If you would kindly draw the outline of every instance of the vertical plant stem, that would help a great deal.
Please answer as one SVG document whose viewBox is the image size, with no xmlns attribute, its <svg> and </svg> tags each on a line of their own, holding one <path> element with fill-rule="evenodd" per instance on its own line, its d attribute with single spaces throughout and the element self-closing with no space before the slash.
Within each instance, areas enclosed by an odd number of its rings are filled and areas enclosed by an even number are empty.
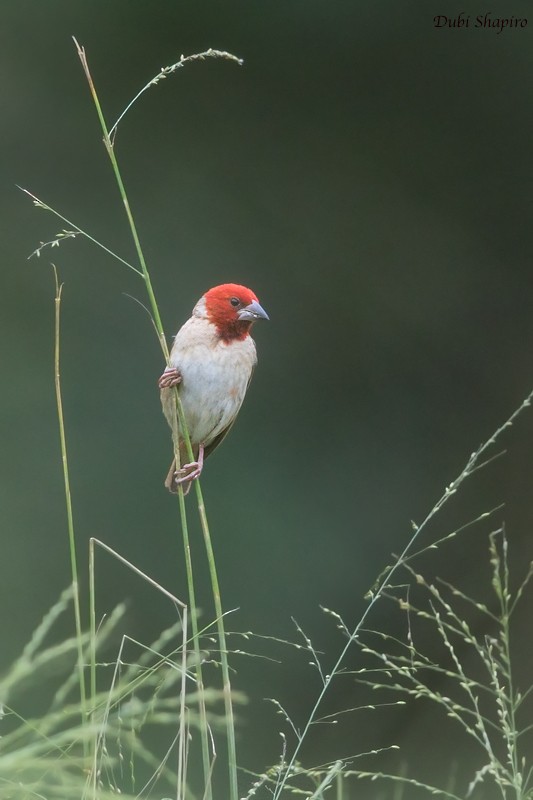
<svg viewBox="0 0 533 800">
<path fill-rule="evenodd" d="M 235 730 L 227 647 L 222 604 L 214 554 L 210 534 L 203 496 L 200 484 L 198 479 L 195 484 L 199 512 L 209 568 L 214 602 L 220 651 L 221 665 L 223 681 L 223 690 L 228 752 L 228 763 L 230 790 L 230 800 L 238 800 L 238 789 L 236 751 Z"/>
<path fill-rule="evenodd" d="M 180 487 L 178 494 L 187 579 L 189 600 L 191 611 L 191 622 L 193 645 L 195 656 L 195 677 L 198 694 L 201 724 L 202 750 L 202 759 L 205 787 L 205 800 L 212 800 L 212 773 L 209 743 L 209 737 L 205 699 L 205 688 L 203 679 L 202 656 L 200 645 L 196 602 L 192 561 L 183 489 Z"/>
<path fill-rule="evenodd" d="M 90 675 L 91 697 L 91 704 L 93 709 L 96 695 L 96 604 L 95 581 L 95 566 L 94 539 L 91 538 L 89 544 L 89 595 L 90 639 Z"/>
<path fill-rule="evenodd" d="M 336 782 L 336 800 L 343 800 L 343 774 L 341 770 L 337 775 Z"/>
<path fill-rule="evenodd" d="M 507 713 L 507 729 L 505 733 L 507 749 L 507 754 L 517 800 L 522 800 L 522 777 L 519 762 L 517 742 L 518 736 L 516 718 L 516 697 L 513 680 L 510 646 L 511 630 L 510 632 L 511 596 L 508 562 L 507 543 L 505 528 L 502 528 L 502 554 L 498 559 L 498 576 L 501 624 L 502 630 L 500 634 L 503 672 L 504 680 L 508 681 L 504 694 Z M 495 550 L 497 553 L 497 544 L 495 536 L 493 540 Z"/>
<path fill-rule="evenodd" d="M 89 68 L 84 48 L 74 39 L 79 57 L 86 76 L 103 134 L 104 144 L 112 165 L 115 177 L 124 206 L 145 284 L 155 325 L 163 352 L 168 359 L 168 349 L 158 308 L 150 277 L 129 203 L 114 151 L 113 145 L 109 136 L 104 116 Z"/>
<path fill-rule="evenodd" d="M 75 538 L 66 441 L 60 375 L 60 320 L 62 285 L 59 284 L 57 270 L 54 265 L 55 289 L 55 327 L 54 366 L 56 401 L 59 427 L 67 519 L 72 582 L 78 657 L 78 669 L 82 723 L 85 724 L 87 720 L 87 702 L 85 678 L 80 602 Z M 84 737 L 84 753 L 87 754 L 87 744 Z"/>
<path fill-rule="evenodd" d="M 151 280 L 123 181 L 100 103 L 89 68 L 84 48 L 74 39 L 79 57 L 86 76 L 103 134 L 104 144 L 109 157 L 124 206 L 146 288 L 155 326 L 162 351 L 168 364 L 169 352 L 157 303 Z M 205 800 L 211 800 L 212 795 L 209 738 L 202 670 L 193 574 L 184 494 L 181 488 L 178 494 L 187 572 L 188 589 L 192 620 L 193 644 L 196 660 L 196 678 L 200 700 L 200 725 L 202 748 L 202 756 L 205 785 Z M 189 435 L 178 391 L 175 389 L 176 410 L 190 460 L 194 459 Z M 179 467 L 179 448 L 175 442 L 175 454 L 177 466 Z"/>
<path fill-rule="evenodd" d="M 89 544 L 89 609 L 90 641 L 89 645 L 90 657 L 90 680 L 91 702 L 91 711 L 94 715 L 97 688 L 96 681 L 96 603 L 95 580 L 95 540 L 91 538 Z M 90 778 L 92 786 L 92 794 L 93 800 L 97 798 L 97 759 L 98 749 L 96 740 L 92 755 L 92 769 L 90 774 Z"/>
</svg>

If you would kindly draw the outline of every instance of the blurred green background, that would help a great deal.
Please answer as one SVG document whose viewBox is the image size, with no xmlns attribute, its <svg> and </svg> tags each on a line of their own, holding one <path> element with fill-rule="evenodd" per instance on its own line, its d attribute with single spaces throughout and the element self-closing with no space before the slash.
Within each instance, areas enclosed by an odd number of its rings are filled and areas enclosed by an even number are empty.
<svg viewBox="0 0 533 800">
<path fill-rule="evenodd" d="M 420 521 L 478 444 L 504 420 L 533 387 L 531 298 L 533 242 L 533 16 L 529 2 L 471 6 L 470 12 L 529 16 L 527 28 L 511 31 L 434 29 L 433 15 L 465 11 L 455 2 L 297 2 L 131 2 L 5 0 L 0 10 L 1 118 L 1 346 L 2 667 L 7 666 L 70 578 L 53 380 L 53 259 L 64 282 L 62 373 L 76 528 L 83 563 L 89 536 L 98 536 L 172 591 L 186 597 L 176 501 L 162 488 L 171 450 L 155 384 L 163 362 L 147 316 L 125 293 L 144 300 L 143 287 L 133 274 L 82 239 L 27 261 L 28 253 L 65 227 L 14 188 L 24 186 L 129 260 L 135 257 L 72 36 L 85 46 L 107 118 L 113 122 L 132 96 L 165 65 L 212 46 L 244 57 L 244 67 L 221 61 L 191 65 L 147 92 L 119 129 L 116 147 L 169 337 L 185 321 L 198 297 L 211 285 L 232 280 L 252 286 L 272 320 L 254 328 L 260 362 L 238 423 L 202 477 L 226 609 L 238 608 L 228 627 L 294 639 L 293 615 L 332 663 L 343 641 L 318 605 L 335 609 L 352 625 L 366 606 L 362 597 L 393 553 L 407 543 L 413 519 Z M 425 565 L 482 597 L 487 591 L 486 532 L 506 519 L 513 563 L 520 566 L 531 558 L 531 412 L 504 437 L 509 453 L 477 476 L 427 536 L 436 536 L 500 503 L 507 504 L 486 526 L 466 535 Z M 251 698 L 240 726 L 240 762 L 258 770 L 278 757 L 280 720 L 263 698 L 274 695 L 302 722 L 315 699 L 319 681 L 304 658 L 267 644 L 249 645 L 282 661 L 240 660 L 233 683 Z M 326 727 L 309 740 L 309 757 L 321 761 L 399 741 L 402 759 L 435 781 L 459 759 L 455 728 L 428 739 L 431 711 L 422 705 L 404 713 L 388 711 L 351 719 L 341 735 Z M 99 564 L 100 611 L 128 599 L 128 631 L 145 640 L 173 618 L 171 609 L 104 557 Z M 533 654 L 526 613 L 516 620 L 521 649 L 518 669 L 527 677 Z M 331 698 L 329 710 L 354 705 L 353 685 L 347 679 Z M 208 583 L 199 581 L 200 604 L 211 614 Z M 202 563 L 200 533 L 193 523 L 196 557 Z"/>
</svg>

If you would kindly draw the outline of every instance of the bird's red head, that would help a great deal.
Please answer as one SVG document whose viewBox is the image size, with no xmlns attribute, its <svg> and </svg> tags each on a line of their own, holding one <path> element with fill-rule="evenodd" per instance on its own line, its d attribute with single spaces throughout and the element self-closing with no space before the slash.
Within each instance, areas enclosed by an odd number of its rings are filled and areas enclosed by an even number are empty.
<svg viewBox="0 0 533 800">
<path fill-rule="evenodd" d="M 222 339 L 227 342 L 245 339 L 254 321 L 258 319 L 268 319 L 268 316 L 259 303 L 257 296 L 249 288 L 236 284 L 228 283 L 211 288 L 204 296 L 206 313 L 207 317 L 216 327 Z"/>
</svg>

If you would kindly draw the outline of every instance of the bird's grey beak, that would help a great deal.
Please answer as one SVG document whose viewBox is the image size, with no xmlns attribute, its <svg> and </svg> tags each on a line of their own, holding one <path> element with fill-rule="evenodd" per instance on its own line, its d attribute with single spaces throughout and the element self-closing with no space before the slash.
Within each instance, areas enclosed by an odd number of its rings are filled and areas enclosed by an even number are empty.
<svg viewBox="0 0 533 800">
<path fill-rule="evenodd" d="M 237 314 L 239 320 L 244 321 L 254 321 L 260 319 L 270 320 L 269 319 L 268 315 L 257 301 L 252 301 L 251 303 L 241 309 Z"/>
</svg>

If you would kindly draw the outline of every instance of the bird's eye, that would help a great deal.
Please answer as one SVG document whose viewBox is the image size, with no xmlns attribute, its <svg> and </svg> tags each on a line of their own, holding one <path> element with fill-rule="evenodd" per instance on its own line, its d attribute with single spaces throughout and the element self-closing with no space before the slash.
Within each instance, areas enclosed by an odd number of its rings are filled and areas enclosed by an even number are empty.
<svg viewBox="0 0 533 800">
<path fill-rule="evenodd" d="M 236 297 L 232 297 L 230 300 L 230 304 L 234 307 L 238 307 L 240 304 L 240 300 Z"/>
</svg>

